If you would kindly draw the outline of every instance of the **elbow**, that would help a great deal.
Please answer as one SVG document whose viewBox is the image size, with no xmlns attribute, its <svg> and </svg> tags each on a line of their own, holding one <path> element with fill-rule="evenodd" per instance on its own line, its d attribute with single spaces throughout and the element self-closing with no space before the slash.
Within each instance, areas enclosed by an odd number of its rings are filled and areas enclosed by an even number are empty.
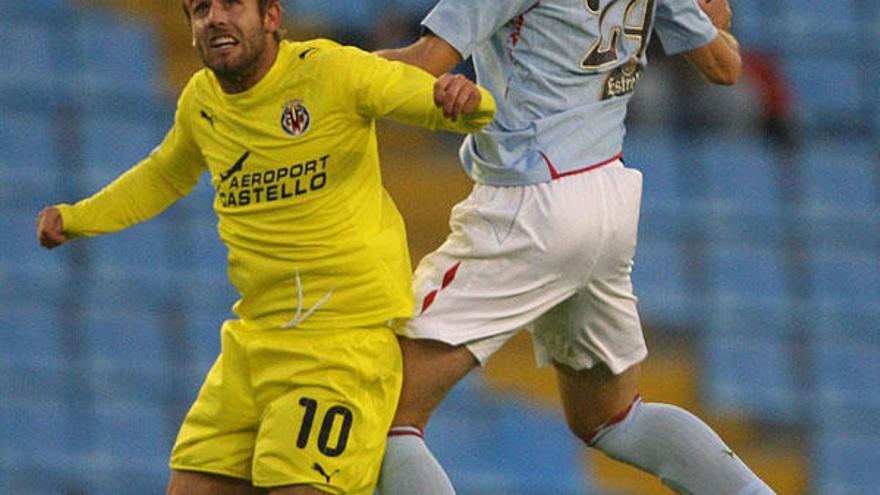
<svg viewBox="0 0 880 495">
<path fill-rule="evenodd" d="M 739 79 L 741 72 L 740 70 L 730 70 L 726 71 L 721 71 L 708 77 L 714 83 L 719 85 L 730 86 L 735 85 Z"/>
<path fill-rule="evenodd" d="M 730 68 L 717 68 L 716 70 L 704 72 L 705 78 L 712 83 L 727 86 L 732 86 L 739 80 L 741 73 L 741 67 L 732 67 Z"/>
</svg>

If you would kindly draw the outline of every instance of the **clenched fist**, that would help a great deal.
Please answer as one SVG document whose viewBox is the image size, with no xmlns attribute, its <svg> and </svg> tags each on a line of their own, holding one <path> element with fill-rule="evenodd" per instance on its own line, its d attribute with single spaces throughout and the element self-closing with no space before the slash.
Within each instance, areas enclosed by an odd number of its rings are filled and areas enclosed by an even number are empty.
<svg viewBox="0 0 880 495">
<path fill-rule="evenodd" d="M 434 99 L 436 106 L 442 108 L 446 118 L 455 121 L 462 115 L 475 111 L 481 103 L 482 96 L 477 85 L 461 74 L 451 74 L 447 73 L 440 76 L 437 80 L 434 87 Z"/>
<path fill-rule="evenodd" d="M 36 221 L 36 234 L 39 244 L 48 249 L 54 248 L 66 242 L 66 237 L 64 233 L 62 216 L 57 208 L 53 207 L 47 207 L 40 212 Z"/>
</svg>

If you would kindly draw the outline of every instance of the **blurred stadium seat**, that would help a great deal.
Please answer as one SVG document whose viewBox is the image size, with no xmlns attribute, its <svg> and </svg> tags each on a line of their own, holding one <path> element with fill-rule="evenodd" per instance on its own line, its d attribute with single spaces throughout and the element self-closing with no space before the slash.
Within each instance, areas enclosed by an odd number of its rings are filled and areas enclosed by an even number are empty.
<svg viewBox="0 0 880 495">
<path fill-rule="evenodd" d="M 731 337 L 738 335 L 785 335 L 793 331 L 793 316 L 797 302 L 789 288 L 786 260 L 782 246 L 727 241 L 723 242 L 709 242 L 706 247 L 706 258 L 704 264 L 708 282 L 704 298 L 702 319 L 708 332 Z"/>
<path fill-rule="evenodd" d="M 880 305 L 868 303 L 855 310 L 848 305 L 843 306 L 835 304 L 812 304 L 808 329 L 812 340 L 816 342 L 871 342 L 880 331 Z"/>
<path fill-rule="evenodd" d="M 169 399 L 174 382 L 174 366 L 170 361 L 166 334 L 170 332 L 163 313 L 155 310 L 141 309 L 104 308 L 93 305 L 84 316 L 84 328 L 81 336 L 84 364 L 87 370 L 90 390 L 99 403 L 111 403 L 115 401 L 129 401 L 145 405 L 163 403 Z"/>
<path fill-rule="evenodd" d="M 815 384 L 815 398 L 820 407 L 836 409 L 836 414 L 846 414 L 848 409 L 852 411 L 873 411 L 863 420 L 848 426 L 853 432 L 871 430 L 880 436 L 880 342 L 868 342 L 856 340 L 841 340 L 836 342 L 829 340 L 813 343 L 810 348 L 810 354 L 812 366 L 812 379 Z M 830 418 L 822 418 L 823 422 L 828 423 Z"/>
<path fill-rule="evenodd" d="M 802 234 L 809 245 L 880 249 L 880 182 L 877 169 L 878 151 L 870 141 L 852 139 L 844 141 L 826 139 L 816 139 L 805 146 L 801 163 L 802 195 L 800 214 Z"/>
<path fill-rule="evenodd" d="M 161 83 L 162 67 L 158 64 L 155 35 L 152 27 L 141 19 L 101 10 L 82 11 L 71 24 L 73 40 L 71 47 L 76 53 L 75 62 L 66 67 L 76 94 L 104 97 L 108 95 L 120 95 L 139 97 L 150 96 L 156 93 Z"/>
<path fill-rule="evenodd" d="M 837 249 L 819 249 L 811 249 L 808 258 L 808 275 L 815 304 L 822 309 L 845 309 L 850 312 L 875 311 L 880 303 L 880 260 L 875 251 L 869 250 Z"/>
<path fill-rule="evenodd" d="M 68 265 L 63 257 L 46 251 L 39 247 L 36 241 L 35 226 L 36 212 L 18 212 L 0 211 L 0 225 L 2 252 L 0 259 L 0 304 L 13 306 L 21 302 L 41 301 L 47 304 L 54 304 L 55 295 L 59 294 L 66 280 Z"/>
<path fill-rule="evenodd" d="M 626 137 L 624 159 L 627 165 L 641 171 L 643 175 L 643 197 L 639 231 L 641 240 L 658 238 L 669 241 L 681 238 L 689 233 L 693 222 L 693 211 L 685 195 L 682 176 L 692 164 L 678 152 L 679 145 L 674 134 L 659 132 L 653 133 L 635 132 Z"/>
<path fill-rule="evenodd" d="M 39 91 L 46 94 L 58 82 L 53 45 L 54 41 L 53 27 L 50 23 L 38 21 L 34 19 L 18 19 L 6 16 L 6 8 L 0 7 L 4 14 L 0 21 L 0 42 L 4 48 L 0 54 L 0 65 L 3 69 L 0 73 L 0 91 L 21 91 L 26 88 L 30 91 Z"/>
<path fill-rule="evenodd" d="M 496 438 L 493 425 L 497 423 L 502 408 L 492 397 L 482 393 L 480 388 L 482 382 L 477 373 L 473 373 L 456 385 L 438 409 L 425 431 L 425 438 L 437 458 L 447 469 L 453 483 L 465 492 L 474 493 L 483 493 L 490 488 L 504 482 L 499 466 L 491 460 L 493 443 L 485 441 L 486 437 Z"/>
<path fill-rule="evenodd" d="M 773 337 L 711 334 L 704 338 L 701 353 L 701 368 L 704 396 L 710 405 L 725 414 L 735 417 L 745 415 L 755 420 L 771 421 L 784 424 L 795 424 L 805 419 L 801 404 L 795 364 L 792 351 L 785 340 Z"/>
<path fill-rule="evenodd" d="M 147 404 L 117 404 L 113 407 L 95 410 L 93 416 L 96 435 L 91 456 L 93 474 L 91 482 L 95 494 L 143 493 L 163 493 L 166 485 L 169 472 L 167 464 L 174 438 L 175 428 L 168 424 L 167 417 L 162 408 Z"/>
<path fill-rule="evenodd" d="M 320 0 L 297 0 L 295 8 L 296 16 L 308 19 L 327 26 L 332 26 L 344 39 L 339 41 L 348 42 L 353 41 L 353 38 L 367 34 L 377 13 L 384 10 L 375 0 L 338 0 L 332 3 Z"/>
<path fill-rule="evenodd" d="M 0 307 L 0 396 L 10 404 L 20 400 L 30 401 L 55 400 L 63 395 L 67 377 L 66 369 L 67 363 L 65 355 L 62 334 L 64 330 L 61 326 L 58 313 L 59 309 L 53 306 L 33 301 L 8 303 L 4 300 Z"/>
<path fill-rule="evenodd" d="M 41 20 L 55 20 L 56 18 L 72 14 L 72 8 L 67 0 L 32 0 L 28 2 L 21 2 L 17 0 L 0 0 L 0 9 L 3 13 L 5 18 L 17 19 L 26 18 Z"/>
<path fill-rule="evenodd" d="M 639 300 L 640 311 L 647 323 L 660 329 L 667 328 L 685 328 L 692 325 L 695 314 L 694 300 L 689 288 L 687 272 L 689 264 L 687 251 L 682 243 L 646 239 L 639 242 L 635 258 L 632 277 L 635 293 Z"/>
<path fill-rule="evenodd" d="M 56 141 L 56 123 L 53 114 L 48 111 L 16 109 L 3 106 L 0 110 L 0 149 L 4 149 L 4 159 L 8 165 L 0 167 L 0 211 L 9 211 L 24 215 L 35 215 L 45 205 L 62 197 L 62 191 L 58 166 L 61 158 Z"/>
<path fill-rule="evenodd" d="M 807 128 L 828 131 L 838 131 L 842 129 L 856 129 L 868 124 L 860 110 L 865 106 L 866 83 L 861 70 L 862 62 L 829 55 L 826 59 L 814 58 L 791 58 L 784 62 L 790 81 L 794 87 L 796 101 L 799 111 L 799 118 Z"/>
<path fill-rule="evenodd" d="M 777 48 L 784 53 L 803 58 L 819 57 L 828 59 L 858 53 L 860 39 L 856 34 L 863 30 L 863 21 L 858 12 L 859 0 L 841 0 L 834 2 L 812 2 L 808 0 L 776 0 L 765 7 L 775 28 Z"/>
<path fill-rule="evenodd" d="M 157 218 L 142 223 L 120 232 L 116 232 L 89 240 L 88 248 L 91 255 L 93 266 L 98 269 L 117 269 L 128 272 L 132 276 L 138 278 L 158 278 L 175 266 L 173 262 L 174 257 L 170 246 L 171 234 L 166 218 Z"/>
<path fill-rule="evenodd" d="M 166 269 L 155 271 L 131 269 L 121 265 L 104 265 L 89 270 L 80 281 L 78 298 L 87 308 L 108 309 L 125 311 L 134 310 L 160 312 L 168 308 L 173 301 L 171 272 Z"/>
<path fill-rule="evenodd" d="M 426 431 L 426 440 L 437 458 L 445 467 L 459 495 L 480 495 L 492 493 L 503 493 L 513 495 L 535 495 L 546 493 L 573 495 L 593 492 L 584 475 L 581 443 L 570 434 L 562 417 L 557 413 L 541 411 L 512 399 L 490 393 L 486 390 L 481 374 L 477 372 L 470 375 L 455 387 L 433 417 Z"/>
<path fill-rule="evenodd" d="M 594 490 L 584 485 L 587 478 L 583 472 L 583 444 L 571 434 L 561 413 L 542 410 L 527 403 L 508 400 L 504 402 L 498 426 L 500 441 L 496 446 L 495 458 L 510 474 L 512 481 L 504 493 L 536 494 L 547 493 L 576 495 Z"/>
<path fill-rule="evenodd" d="M 741 41 L 749 47 L 757 47 L 765 49 L 773 44 L 773 33 L 771 17 L 767 15 L 767 4 L 766 0 L 737 0 L 735 7 L 735 11 L 734 22 L 732 28 L 733 32 Z"/>
<path fill-rule="evenodd" d="M 9 494 L 48 495 L 66 495 L 74 492 L 78 475 L 74 461 L 78 451 L 82 449 L 87 431 L 77 428 L 70 415 L 65 403 L 55 400 L 43 398 L 39 400 L 0 401 L 0 465 L 3 469 L 3 481 L 0 485 L 7 484 Z"/>
<path fill-rule="evenodd" d="M 855 434 L 843 435 L 835 433 L 818 433 L 813 443 L 814 459 L 814 467 L 816 474 L 815 489 L 817 494 L 826 495 L 874 495 L 880 492 L 880 472 L 877 468 L 880 464 L 880 449 L 876 448 L 880 440 L 880 435 L 871 435 Z"/>
<path fill-rule="evenodd" d="M 110 105 L 104 107 L 93 104 L 88 104 L 82 117 L 81 126 L 85 180 L 85 194 L 93 194 L 108 184 L 114 179 L 148 156 L 150 152 L 160 144 L 163 137 L 161 123 L 157 121 L 156 112 L 145 110 L 133 110 L 126 112 L 124 108 L 116 108 Z"/>
<path fill-rule="evenodd" d="M 785 237 L 783 217 L 785 210 L 781 188 L 782 182 L 780 176 L 784 171 L 767 140 L 757 136 L 738 136 L 725 139 L 712 139 L 708 142 L 703 142 L 693 158 L 698 161 L 705 184 L 696 201 L 697 211 L 696 216 L 708 238 L 715 240 L 741 240 L 745 239 L 768 244 L 780 244 Z"/>
</svg>

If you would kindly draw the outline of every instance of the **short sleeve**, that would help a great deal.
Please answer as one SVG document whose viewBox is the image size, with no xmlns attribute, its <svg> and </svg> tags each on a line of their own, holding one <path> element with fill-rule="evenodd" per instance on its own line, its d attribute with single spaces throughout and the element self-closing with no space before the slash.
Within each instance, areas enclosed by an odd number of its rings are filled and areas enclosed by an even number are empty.
<svg viewBox="0 0 880 495">
<path fill-rule="evenodd" d="M 443 39 L 455 48 L 463 58 L 468 58 L 473 52 L 476 46 L 488 39 L 505 24 L 537 3 L 535 0 L 510 0 L 506 1 L 490 0 L 441 0 L 429 13 L 422 22 L 423 27 Z"/>
<path fill-rule="evenodd" d="M 717 30 L 708 17 L 700 8 L 696 0 L 659 0 L 656 15 L 655 30 L 661 41 L 665 52 L 670 55 L 692 50 L 706 45 L 716 38 L 718 34 Z"/>
</svg>

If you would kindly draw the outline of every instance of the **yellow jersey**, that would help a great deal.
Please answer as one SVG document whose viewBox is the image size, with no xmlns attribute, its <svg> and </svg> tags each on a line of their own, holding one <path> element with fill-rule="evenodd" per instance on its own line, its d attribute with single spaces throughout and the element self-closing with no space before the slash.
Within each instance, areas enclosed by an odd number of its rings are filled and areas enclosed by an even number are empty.
<svg viewBox="0 0 880 495">
<path fill-rule="evenodd" d="M 229 249 L 228 275 L 241 296 L 232 309 L 245 323 L 255 328 L 334 328 L 367 326 L 412 315 L 411 268 L 403 220 L 381 182 L 374 120 L 384 118 L 433 129 L 472 133 L 488 124 L 494 116 L 495 101 L 483 88 L 480 109 L 452 123 L 433 102 L 433 77 L 423 70 L 326 40 L 304 42 L 283 41 L 271 70 L 253 87 L 241 93 L 225 94 L 211 71 L 205 68 L 193 76 L 179 98 L 174 124 L 161 144 L 145 159 L 96 194 L 73 205 L 59 205 L 66 234 L 72 237 L 99 235 L 117 231 L 153 217 L 193 189 L 203 171 L 209 171 L 215 194 L 213 207 L 217 215 L 219 236 Z"/>
</svg>

